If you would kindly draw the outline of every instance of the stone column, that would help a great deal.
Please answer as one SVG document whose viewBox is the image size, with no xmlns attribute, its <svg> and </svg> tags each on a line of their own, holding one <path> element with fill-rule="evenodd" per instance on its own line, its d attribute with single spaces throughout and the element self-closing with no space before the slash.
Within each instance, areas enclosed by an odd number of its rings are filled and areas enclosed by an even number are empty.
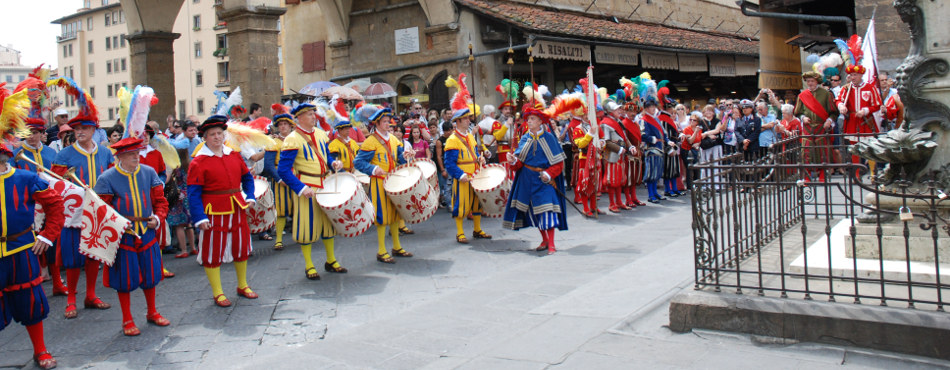
<svg viewBox="0 0 950 370">
<path fill-rule="evenodd" d="M 177 117 L 176 110 L 175 81 L 174 74 L 173 43 L 181 34 L 176 33 L 157 31 L 147 31 L 134 33 L 126 37 L 130 44 L 131 89 L 136 85 L 146 85 L 153 88 L 158 98 L 158 104 L 152 107 L 150 115 L 152 119 L 164 124 L 164 118 L 171 113 Z"/>
<path fill-rule="evenodd" d="M 280 100 L 281 93 L 280 82 L 280 73 L 278 61 L 278 18 L 286 12 L 286 8 L 266 6 L 249 6 L 221 10 L 218 14 L 220 19 L 227 22 L 228 28 L 227 36 L 228 40 L 230 85 L 232 91 L 237 87 L 241 88 L 243 99 L 242 105 L 246 107 L 255 102 L 267 107 Z"/>
</svg>

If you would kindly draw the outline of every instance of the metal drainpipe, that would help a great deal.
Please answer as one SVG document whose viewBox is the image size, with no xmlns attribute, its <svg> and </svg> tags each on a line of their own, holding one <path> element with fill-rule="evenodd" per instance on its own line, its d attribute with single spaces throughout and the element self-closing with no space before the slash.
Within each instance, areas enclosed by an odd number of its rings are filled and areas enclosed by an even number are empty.
<svg viewBox="0 0 950 370">
<path fill-rule="evenodd" d="M 748 9 L 749 6 L 756 6 L 756 4 L 745 1 L 737 1 L 743 15 L 754 17 L 772 18 L 793 20 L 812 21 L 822 22 L 843 23 L 847 25 L 849 35 L 854 34 L 855 33 L 853 20 L 845 16 L 831 16 L 817 15 L 764 12 Z"/>
</svg>

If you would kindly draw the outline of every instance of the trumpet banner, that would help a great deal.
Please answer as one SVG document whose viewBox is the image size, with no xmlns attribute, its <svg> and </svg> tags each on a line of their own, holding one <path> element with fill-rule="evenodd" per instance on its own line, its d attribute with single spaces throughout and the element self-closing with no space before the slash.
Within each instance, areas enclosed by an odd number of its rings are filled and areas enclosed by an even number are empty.
<svg viewBox="0 0 950 370">
<path fill-rule="evenodd" d="M 124 231 L 131 225 L 131 221 L 121 215 L 90 190 L 86 189 L 82 208 L 80 253 L 88 257 L 112 266 Z"/>
</svg>

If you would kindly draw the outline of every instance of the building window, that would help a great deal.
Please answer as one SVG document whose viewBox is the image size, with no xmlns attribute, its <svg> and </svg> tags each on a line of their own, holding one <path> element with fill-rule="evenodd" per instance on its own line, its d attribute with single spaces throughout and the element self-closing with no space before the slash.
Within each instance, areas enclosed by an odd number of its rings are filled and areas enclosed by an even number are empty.
<svg viewBox="0 0 950 370">
<path fill-rule="evenodd" d="M 317 42 L 302 44 L 302 57 L 303 61 L 302 66 L 302 73 L 326 70 L 325 69 L 326 65 L 325 60 L 325 41 L 319 41 Z"/>
<path fill-rule="evenodd" d="M 114 120 L 115 118 L 115 112 L 112 107 L 108 109 L 108 114 L 109 120 Z"/>
<path fill-rule="evenodd" d="M 201 70 L 197 70 L 195 73 L 195 82 L 196 86 L 203 86 L 203 71 Z"/>
<path fill-rule="evenodd" d="M 68 52 L 67 45 L 63 45 L 63 56 L 64 58 L 68 57 Z"/>
<path fill-rule="evenodd" d="M 93 52 L 93 41 L 91 40 L 90 39 L 87 43 L 87 52 L 88 54 L 92 54 Z"/>
<path fill-rule="evenodd" d="M 114 93 L 113 91 L 113 87 L 111 84 L 107 86 L 107 97 L 113 97 Z"/>
<path fill-rule="evenodd" d="M 107 61 L 106 64 L 106 70 L 107 74 L 111 74 L 113 72 L 112 67 L 112 63 L 111 63 Z"/>
<path fill-rule="evenodd" d="M 86 20 L 87 26 L 87 30 L 93 30 L 93 18 L 91 17 L 87 17 Z"/>
<path fill-rule="evenodd" d="M 197 15 L 193 16 L 193 29 L 196 30 L 200 30 L 201 28 L 201 17 L 200 15 Z"/>
<path fill-rule="evenodd" d="M 123 71 L 123 72 L 127 70 L 127 60 L 126 58 L 122 58 L 120 62 L 121 66 L 121 71 Z"/>
<path fill-rule="evenodd" d="M 91 97 L 94 98 L 95 98 L 95 88 L 96 87 L 92 86 L 88 88 L 88 92 Z"/>
<path fill-rule="evenodd" d="M 71 42 L 68 46 L 68 53 L 71 58 L 73 55 L 73 48 Z"/>
<path fill-rule="evenodd" d="M 94 63 L 89 63 L 88 66 L 88 75 L 89 77 L 93 77 L 95 76 L 94 69 Z"/>
<path fill-rule="evenodd" d="M 127 87 L 128 83 L 127 82 L 123 82 L 122 85 L 122 87 Z"/>
<path fill-rule="evenodd" d="M 119 17 L 116 11 L 111 13 L 112 19 L 112 24 L 115 25 L 119 23 Z"/>
<path fill-rule="evenodd" d="M 179 104 L 178 102 L 179 108 L 179 114 L 182 120 L 183 119 L 185 118 L 186 105 L 186 101 L 184 100 L 179 100 Z"/>
<path fill-rule="evenodd" d="M 87 9 L 91 8 L 91 0 L 84 0 L 83 3 L 83 8 Z"/>
<path fill-rule="evenodd" d="M 229 62 L 222 62 L 218 64 L 218 84 L 225 84 L 229 82 Z"/>
<path fill-rule="evenodd" d="M 196 114 L 204 114 L 204 101 L 202 98 L 198 98 L 196 102 Z"/>
<path fill-rule="evenodd" d="M 227 48 L 227 38 L 226 34 L 217 34 L 217 49 L 222 49 Z"/>
<path fill-rule="evenodd" d="M 12 75 L 8 75 L 4 77 L 6 77 L 6 83 L 13 83 L 13 77 Z"/>
<path fill-rule="evenodd" d="M 69 69 L 69 76 L 71 79 L 75 79 L 74 74 L 74 67 L 70 66 Z"/>
<path fill-rule="evenodd" d="M 113 67 L 112 67 L 114 72 L 117 73 L 119 72 L 119 59 L 117 58 L 112 60 Z"/>
<path fill-rule="evenodd" d="M 282 64 L 283 63 L 282 56 L 282 47 L 278 46 L 277 51 L 278 60 L 278 64 Z"/>
<path fill-rule="evenodd" d="M 106 13 L 105 16 L 105 23 L 104 23 L 106 27 L 110 26 L 111 24 L 111 15 L 108 13 Z"/>
<path fill-rule="evenodd" d="M 121 44 L 120 46 L 124 48 L 126 45 L 126 36 L 125 34 L 121 34 L 119 37 L 120 43 Z"/>
<path fill-rule="evenodd" d="M 200 0 L 193 0 L 193 3 L 197 4 L 198 2 L 199 4 Z"/>
<path fill-rule="evenodd" d="M 110 37 L 106 37 L 105 40 L 105 49 L 107 50 L 111 50 L 111 39 Z"/>
<path fill-rule="evenodd" d="M 125 24 L 124 11 L 120 9 L 118 13 L 119 15 L 119 23 L 121 24 Z"/>
<path fill-rule="evenodd" d="M 119 41 L 118 36 L 113 36 L 112 39 L 112 44 L 114 48 L 119 48 L 120 44 Z"/>
<path fill-rule="evenodd" d="M 200 58 L 201 56 L 201 42 L 195 42 L 194 45 L 194 57 L 196 58 Z"/>
<path fill-rule="evenodd" d="M 109 0 L 101 0 L 101 5 L 104 6 L 109 4 Z"/>
</svg>

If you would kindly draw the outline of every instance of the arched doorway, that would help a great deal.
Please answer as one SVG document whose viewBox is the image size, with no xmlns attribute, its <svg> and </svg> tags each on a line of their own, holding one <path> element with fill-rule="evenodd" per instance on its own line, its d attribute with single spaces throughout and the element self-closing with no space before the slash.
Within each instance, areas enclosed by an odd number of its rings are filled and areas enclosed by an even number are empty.
<svg viewBox="0 0 950 370">
<path fill-rule="evenodd" d="M 397 98 L 397 112 L 407 111 L 411 102 L 414 100 L 419 102 L 424 106 L 428 106 L 430 98 L 429 95 L 429 88 L 423 79 L 415 75 L 404 75 L 398 82 L 396 86 Z"/>
<path fill-rule="evenodd" d="M 442 110 L 450 107 L 449 100 L 449 94 L 448 89 L 445 85 L 445 79 L 448 77 L 447 70 L 442 70 L 433 77 L 429 84 L 429 101 L 428 108 L 431 109 Z"/>
</svg>

